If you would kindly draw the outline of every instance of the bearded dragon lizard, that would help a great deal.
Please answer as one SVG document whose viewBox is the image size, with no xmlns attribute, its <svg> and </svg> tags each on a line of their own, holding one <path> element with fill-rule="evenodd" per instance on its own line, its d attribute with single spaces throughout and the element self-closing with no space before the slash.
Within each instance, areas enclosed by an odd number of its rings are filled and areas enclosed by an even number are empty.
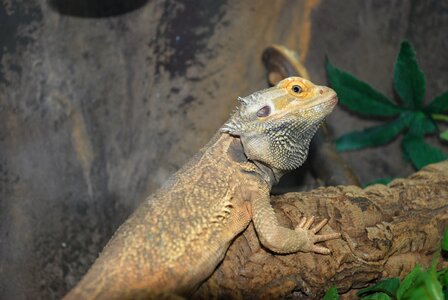
<svg viewBox="0 0 448 300">
<path fill-rule="evenodd" d="M 239 107 L 208 144 L 185 166 L 180 170 L 157 192 L 146 200 L 116 232 L 89 271 L 64 299 L 125 299 L 156 298 L 164 295 L 190 295 L 204 280 L 210 276 L 223 257 L 232 241 L 252 220 L 262 246 L 276 253 L 309 252 L 329 254 L 330 250 L 315 243 L 340 238 L 340 233 L 318 235 L 328 220 L 322 221 L 312 228 L 314 217 L 304 218 L 294 230 L 280 226 L 270 202 L 270 189 L 284 173 L 300 166 L 306 159 L 310 141 L 323 119 L 331 112 L 337 101 L 336 93 L 330 88 L 316 85 L 301 77 L 291 77 L 283 80 L 275 86 L 239 99 Z"/>
</svg>

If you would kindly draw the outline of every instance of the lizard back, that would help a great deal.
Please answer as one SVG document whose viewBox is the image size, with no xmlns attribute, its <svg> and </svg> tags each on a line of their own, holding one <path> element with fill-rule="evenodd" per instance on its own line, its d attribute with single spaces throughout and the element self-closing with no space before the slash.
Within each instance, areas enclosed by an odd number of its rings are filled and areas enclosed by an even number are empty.
<svg viewBox="0 0 448 300">
<path fill-rule="evenodd" d="M 170 178 L 160 190 L 144 201 L 136 211 L 116 232 L 95 263 L 77 287 L 67 295 L 67 299 L 135 298 L 146 297 L 161 293 L 188 293 L 204 280 L 213 272 L 214 268 L 223 257 L 228 246 L 234 237 L 245 228 L 251 219 L 240 184 L 251 180 L 253 176 L 241 171 L 240 162 L 245 159 L 241 144 L 238 138 L 218 133 L 194 158 Z"/>
</svg>

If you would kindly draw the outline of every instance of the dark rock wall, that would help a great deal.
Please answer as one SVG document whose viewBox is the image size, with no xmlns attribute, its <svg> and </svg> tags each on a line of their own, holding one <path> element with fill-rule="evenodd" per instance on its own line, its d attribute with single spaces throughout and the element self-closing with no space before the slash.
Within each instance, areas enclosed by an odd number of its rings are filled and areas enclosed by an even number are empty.
<svg viewBox="0 0 448 300">
<path fill-rule="evenodd" d="M 391 69 L 401 39 L 408 38 L 416 45 L 421 64 L 427 76 L 429 95 L 433 96 L 448 88 L 447 59 L 448 10 L 443 1 L 403 1 L 396 5 L 387 1 L 278 1 L 274 3 L 255 1 L 146 1 L 142 0 L 122 1 L 3 0 L 0 13 L 0 299 L 44 299 L 59 298 L 78 281 L 117 227 L 147 195 L 158 187 L 206 142 L 225 120 L 235 104 L 236 97 L 267 86 L 260 56 L 266 46 L 276 42 L 299 50 L 314 80 L 320 83 L 326 83 L 323 65 L 324 54 L 328 54 L 336 65 L 349 70 L 385 92 L 391 94 Z M 390 154 L 385 157 L 384 151 L 371 150 L 345 156 L 363 182 L 385 175 L 385 171 L 400 176 L 412 171 L 402 163 L 398 146 L 394 144 L 385 148 Z M 339 109 L 329 120 L 337 135 L 368 124 Z"/>
</svg>

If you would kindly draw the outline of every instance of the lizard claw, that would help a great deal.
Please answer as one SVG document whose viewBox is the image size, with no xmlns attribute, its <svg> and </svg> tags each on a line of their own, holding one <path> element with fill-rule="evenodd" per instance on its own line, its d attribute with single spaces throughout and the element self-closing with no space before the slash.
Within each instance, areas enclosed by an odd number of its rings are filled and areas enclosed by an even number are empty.
<svg viewBox="0 0 448 300">
<path fill-rule="evenodd" d="M 303 217 L 299 224 L 296 226 L 296 230 L 306 230 L 309 234 L 309 238 L 311 244 L 308 251 L 327 255 L 331 252 L 328 248 L 320 246 L 315 245 L 315 243 L 335 239 L 341 238 L 341 233 L 335 233 L 320 235 L 316 234 L 328 223 L 328 219 L 323 220 L 314 227 L 310 229 L 311 226 L 314 221 L 314 215 L 308 219 L 305 217 Z"/>
<path fill-rule="evenodd" d="M 302 217 L 301 221 L 300 222 L 296 227 L 296 229 L 299 228 L 303 228 L 304 224 L 305 226 L 306 221 L 306 217 Z"/>
<path fill-rule="evenodd" d="M 331 253 L 331 250 L 325 247 L 313 245 L 311 248 L 310 252 L 318 253 L 320 254 L 327 255 Z"/>
<path fill-rule="evenodd" d="M 297 225 L 296 229 L 299 229 L 297 228 L 308 230 L 311 226 L 314 221 L 315 217 L 313 216 L 311 216 L 307 221 L 307 218 L 305 217 L 302 218 L 300 223 Z"/>
<path fill-rule="evenodd" d="M 312 230 L 314 233 L 318 233 L 328 222 L 328 219 L 323 219 L 320 223 L 315 226 Z"/>
</svg>

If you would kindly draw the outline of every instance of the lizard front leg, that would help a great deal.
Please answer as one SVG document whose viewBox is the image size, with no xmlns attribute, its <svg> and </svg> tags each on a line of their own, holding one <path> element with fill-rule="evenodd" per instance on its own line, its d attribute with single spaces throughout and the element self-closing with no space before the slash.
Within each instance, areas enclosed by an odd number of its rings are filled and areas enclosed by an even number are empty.
<svg viewBox="0 0 448 300">
<path fill-rule="evenodd" d="M 276 218 L 274 210 L 270 203 L 269 191 L 266 187 L 266 190 L 255 192 L 251 198 L 252 210 L 252 219 L 261 243 L 270 250 L 277 253 L 291 253 L 299 251 L 306 252 L 314 252 L 322 254 L 330 254 L 330 249 L 320 246 L 314 244 L 316 243 L 339 238 L 341 235 L 338 233 L 319 235 L 317 234 L 327 223 L 326 219 L 322 221 L 312 229 L 311 226 L 314 220 L 314 216 L 308 219 L 303 218 L 297 227 L 293 230 L 281 226 Z"/>
</svg>

